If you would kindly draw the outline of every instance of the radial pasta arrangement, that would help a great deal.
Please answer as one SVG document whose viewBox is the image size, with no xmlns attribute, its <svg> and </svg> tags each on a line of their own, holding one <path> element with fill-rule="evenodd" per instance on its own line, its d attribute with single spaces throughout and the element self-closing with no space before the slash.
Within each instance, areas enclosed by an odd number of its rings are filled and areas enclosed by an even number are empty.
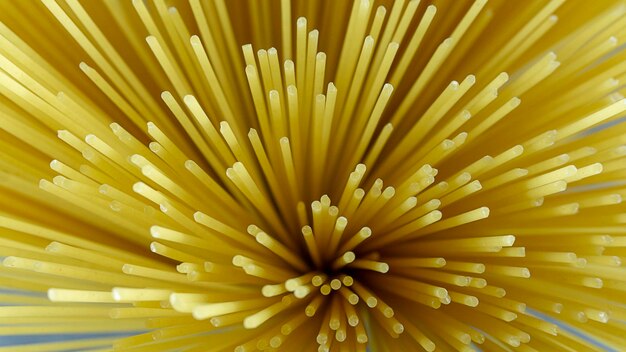
<svg viewBox="0 0 626 352">
<path fill-rule="evenodd" d="M 624 98 L 626 74 L 626 4 L 622 1 L 442 1 L 130 0 L 0 1 L 0 303 L 0 351 L 524 351 L 624 351 L 626 328 L 626 216 L 621 198 L 626 196 L 626 102 Z"/>
</svg>

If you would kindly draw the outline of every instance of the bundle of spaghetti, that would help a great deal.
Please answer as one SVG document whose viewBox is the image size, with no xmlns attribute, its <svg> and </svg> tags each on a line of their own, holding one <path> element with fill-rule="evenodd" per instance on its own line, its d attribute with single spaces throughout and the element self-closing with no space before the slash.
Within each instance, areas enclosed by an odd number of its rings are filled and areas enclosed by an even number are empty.
<svg viewBox="0 0 626 352">
<path fill-rule="evenodd" d="M 44 335 L 44 343 L 20 339 L 0 351 L 417 351 L 625 351 L 626 223 L 622 198 L 626 196 L 626 99 L 626 4 L 622 1 L 488 1 L 366 0 L 344 1 L 151 0 L 113 1 L 45 0 L 0 2 L 0 286 L 0 337 Z M 79 337 L 65 342 L 46 342 L 45 337 L 66 334 Z"/>
</svg>

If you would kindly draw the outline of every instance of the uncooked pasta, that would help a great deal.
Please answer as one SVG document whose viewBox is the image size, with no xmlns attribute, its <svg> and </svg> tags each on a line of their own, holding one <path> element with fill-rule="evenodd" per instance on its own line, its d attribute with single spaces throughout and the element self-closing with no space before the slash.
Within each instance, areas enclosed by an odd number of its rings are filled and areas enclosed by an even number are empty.
<svg viewBox="0 0 626 352">
<path fill-rule="evenodd" d="M 626 4 L 622 1 L 391 0 L 317 1 L 293 0 L 106 0 L 0 1 L 0 351 L 490 351 L 626 351 L 626 216 L 621 199 L 626 195 L 626 89 Z"/>
</svg>

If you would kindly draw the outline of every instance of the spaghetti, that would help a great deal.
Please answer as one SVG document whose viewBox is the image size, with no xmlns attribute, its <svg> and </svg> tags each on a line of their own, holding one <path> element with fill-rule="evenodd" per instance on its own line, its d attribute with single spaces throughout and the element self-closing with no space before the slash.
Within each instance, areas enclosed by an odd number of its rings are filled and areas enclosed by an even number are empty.
<svg viewBox="0 0 626 352">
<path fill-rule="evenodd" d="M 596 351 L 625 349 L 626 238 L 622 200 L 626 195 L 625 133 L 626 7 L 621 1 L 603 1 L 591 6 L 581 1 L 470 1 L 368 0 L 342 1 L 152 0 L 114 1 L 45 0 L 0 3 L 0 196 L 0 285 L 11 290 L 0 295 L 0 336 L 112 333 L 126 336 L 1 346 L 0 351 L 183 351 L 366 351 L 438 350 L 533 351 Z"/>
</svg>

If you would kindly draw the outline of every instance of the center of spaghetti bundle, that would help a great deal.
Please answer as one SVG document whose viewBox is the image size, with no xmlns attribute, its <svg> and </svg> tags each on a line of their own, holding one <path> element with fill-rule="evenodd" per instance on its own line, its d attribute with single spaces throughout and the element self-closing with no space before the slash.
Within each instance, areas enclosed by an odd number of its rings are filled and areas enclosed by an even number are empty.
<svg viewBox="0 0 626 352">
<path fill-rule="evenodd" d="M 357 343 L 366 343 L 368 339 L 362 319 L 371 314 L 395 337 L 404 331 L 404 326 L 394 318 L 394 310 L 379 297 L 377 290 L 396 290 L 398 281 L 406 283 L 411 280 L 384 276 L 390 269 L 389 261 L 395 261 L 406 268 L 420 264 L 442 267 L 446 261 L 442 258 L 401 258 L 391 252 L 385 254 L 385 246 L 415 236 L 415 230 L 441 219 L 441 212 L 429 209 L 437 206 L 437 200 L 416 209 L 421 215 L 407 226 L 398 227 L 393 224 L 418 204 L 414 196 L 399 202 L 394 186 L 383 188 L 383 182 L 377 178 L 368 190 L 360 187 L 367 168 L 361 163 L 349 176 L 336 204 L 327 194 L 312 202 L 308 210 L 302 201 L 296 206 L 298 233 L 280 231 L 290 226 L 287 221 L 275 230 L 267 230 L 258 225 L 248 225 L 247 232 L 260 245 L 248 255 L 245 251 L 233 257 L 231 264 L 242 269 L 248 275 L 270 283 L 262 285 L 261 293 L 264 298 L 199 306 L 192 311 L 197 319 L 211 319 L 212 324 L 220 326 L 225 313 L 266 302 L 269 307 L 250 315 L 244 308 L 243 326 L 250 329 L 259 327 L 274 316 L 283 315 L 288 319 L 282 321 L 281 331 L 285 337 L 308 319 L 318 318 L 319 332 L 316 338 L 320 346 L 329 346 L 331 337 L 342 343 L 348 337 L 348 327 L 354 328 Z M 426 166 L 419 169 L 418 175 L 432 178 L 433 168 Z M 449 297 L 445 289 L 435 289 L 437 297 L 449 303 Z M 281 334 L 269 342 L 273 348 L 280 346 Z M 204 214 L 196 213 L 196 220 L 202 223 L 208 220 Z M 164 229 L 153 228 L 153 233 L 157 238 Z M 242 164 L 234 164 L 232 170 L 242 170 Z M 211 273 L 214 268 L 208 263 L 204 269 Z M 385 235 L 373 236 L 373 228 Z M 259 248 L 267 253 L 261 257 L 257 256 Z M 415 188 L 414 182 L 408 188 Z"/>
</svg>

